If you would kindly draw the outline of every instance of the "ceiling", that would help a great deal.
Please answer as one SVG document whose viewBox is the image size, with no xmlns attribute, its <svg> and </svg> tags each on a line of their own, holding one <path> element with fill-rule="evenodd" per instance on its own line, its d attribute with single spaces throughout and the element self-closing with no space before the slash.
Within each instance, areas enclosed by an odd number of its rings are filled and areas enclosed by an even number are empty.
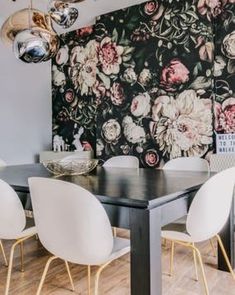
<svg viewBox="0 0 235 295">
<path fill-rule="evenodd" d="M 79 18 L 71 28 L 67 30 L 62 30 L 56 26 L 57 31 L 60 33 L 77 29 L 93 23 L 95 17 L 112 11 L 124 8 L 141 3 L 146 2 L 146 0 L 86 0 L 80 3 L 74 4 L 79 10 Z M 17 0 L 14 2 L 11 0 L 6 0 L 0 2 L 0 26 L 6 19 L 6 18 L 16 11 L 25 8 L 29 6 L 29 0 Z M 46 11 L 47 9 L 48 0 L 33 0 L 33 7 L 41 10 Z"/>
</svg>

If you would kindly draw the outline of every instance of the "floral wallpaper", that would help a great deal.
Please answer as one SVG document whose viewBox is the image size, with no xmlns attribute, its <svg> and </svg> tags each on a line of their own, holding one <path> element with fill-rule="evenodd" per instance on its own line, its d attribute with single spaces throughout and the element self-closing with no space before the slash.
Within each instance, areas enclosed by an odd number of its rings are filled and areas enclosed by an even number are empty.
<svg viewBox="0 0 235 295">
<path fill-rule="evenodd" d="M 229 1 L 223 1 L 222 9 L 220 16 L 215 24 L 215 31 L 216 35 L 215 42 L 214 75 L 215 77 L 215 91 L 214 114 L 215 119 L 214 124 L 215 131 L 222 134 L 235 133 L 235 4 L 235 0 L 231 0 Z"/>
<path fill-rule="evenodd" d="M 115 155 L 132 154 L 139 158 L 142 167 L 158 167 L 170 159 L 182 156 L 196 156 L 205 157 L 214 150 L 214 131 L 223 133 L 235 132 L 235 100 L 232 88 L 235 70 L 235 43 L 234 0 L 190 0 L 186 1 L 174 0 L 151 1 L 106 15 L 98 18 L 94 26 L 78 30 L 61 36 L 61 47 L 52 64 L 53 88 L 53 134 L 62 136 L 69 148 L 74 149 L 73 140 L 81 125 L 85 130 L 81 138 L 85 149 L 93 148 L 100 159 L 105 160 Z"/>
</svg>

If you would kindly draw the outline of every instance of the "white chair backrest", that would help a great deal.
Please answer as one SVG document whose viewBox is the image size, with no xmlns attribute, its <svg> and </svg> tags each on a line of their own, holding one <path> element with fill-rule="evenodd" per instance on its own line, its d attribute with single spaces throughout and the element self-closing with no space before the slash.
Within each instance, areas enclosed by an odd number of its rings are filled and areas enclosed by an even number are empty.
<svg viewBox="0 0 235 295">
<path fill-rule="evenodd" d="M 88 191 L 77 185 L 68 182 L 52 179 L 33 177 L 29 179 L 30 190 L 36 227 L 40 240 L 46 249 L 56 256 L 68 261 L 80 264 L 89 265 L 96 265 L 101 264 L 108 258 L 112 251 L 113 245 L 113 240 L 112 229 L 107 215 L 101 203 Z"/>
<path fill-rule="evenodd" d="M 163 167 L 164 170 L 172 170 L 191 171 L 209 171 L 209 166 L 208 162 L 204 159 L 197 157 L 183 157 L 179 158 L 173 159 L 167 162 Z"/>
<path fill-rule="evenodd" d="M 137 157 L 133 156 L 125 155 L 127 156 L 116 156 L 109 159 L 103 164 L 103 167 L 107 167 L 124 168 L 139 168 L 139 161 Z"/>
<path fill-rule="evenodd" d="M 6 166 L 6 162 L 4 160 L 0 159 L 0 167 L 5 167 Z"/>
<path fill-rule="evenodd" d="M 17 236 L 24 230 L 26 223 L 26 219 L 24 210 L 21 202 L 18 196 L 8 183 L 0 179 L 0 239 L 13 239 Z"/>
<path fill-rule="evenodd" d="M 235 154 L 212 154 L 210 157 L 210 167 L 211 171 L 219 172 L 225 169 L 230 168 L 235 166 Z"/>
<path fill-rule="evenodd" d="M 235 176 L 235 167 L 223 171 L 217 174 L 208 180 L 199 190 L 196 194 L 191 205 L 188 213 L 186 225 L 187 231 L 195 242 L 203 241 L 211 238 L 221 231 L 228 218 L 231 209 L 232 199 L 234 194 Z"/>
</svg>

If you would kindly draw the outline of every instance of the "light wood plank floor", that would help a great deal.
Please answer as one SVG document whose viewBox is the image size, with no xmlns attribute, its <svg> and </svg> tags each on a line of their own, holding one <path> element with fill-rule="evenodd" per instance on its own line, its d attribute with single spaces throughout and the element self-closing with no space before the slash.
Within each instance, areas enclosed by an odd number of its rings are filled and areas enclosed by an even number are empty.
<svg viewBox="0 0 235 295">
<path fill-rule="evenodd" d="M 25 273 L 19 271 L 20 266 L 19 251 L 16 252 L 10 290 L 10 294 L 15 295 L 34 295 L 36 291 L 45 263 L 50 254 L 41 246 L 40 242 L 33 238 L 25 243 Z M 194 280 L 195 276 L 192 255 L 189 251 L 177 245 L 175 260 L 175 273 L 173 277 L 169 277 L 167 273 L 169 269 L 169 249 L 163 247 L 162 261 L 163 265 L 163 295 L 199 295 L 204 293 L 200 283 Z M 65 295 L 72 294 L 87 295 L 86 284 L 86 267 L 71 264 L 71 270 L 75 283 L 76 293 L 70 291 L 70 285 L 64 265 L 62 261 L 57 260 L 53 262 L 45 283 L 42 294 Z M 130 258 L 128 254 L 120 259 L 111 263 L 111 265 L 105 269 L 101 276 L 100 285 L 100 295 L 130 295 L 130 265 L 129 267 Z M 213 256 L 209 242 L 198 245 L 202 252 L 211 295 L 235 295 L 235 283 L 230 274 L 216 270 L 216 258 Z M 3 263 L 2 257 L 0 255 L 0 294 L 4 294 L 4 287 L 6 278 L 7 270 Z M 8 256 L 12 241 L 3 242 Z M 127 231 L 119 231 L 120 236 L 127 235 Z M 92 275 L 94 275 L 96 268 L 92 268 Z"/>
</svg>

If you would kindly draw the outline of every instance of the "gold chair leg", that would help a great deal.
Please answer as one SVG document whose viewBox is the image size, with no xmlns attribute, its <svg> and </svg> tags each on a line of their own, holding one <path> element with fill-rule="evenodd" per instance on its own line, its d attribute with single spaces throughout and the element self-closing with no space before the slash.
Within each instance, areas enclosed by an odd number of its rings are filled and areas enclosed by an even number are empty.
<svg viewBox="0 0 235 295">
<path fill-rule="evenodd" d="M 87 278 L 87 283 L 88 291 L 88 295 L 91 295 L 91 267 L 92 266 L 88 265 L 87 270 L 88 273 Z"/>
<path fill-rule="evenodd" d="M 70 270 L 69 265 L 67 261 L 65 261 L 65 263 L 67 271 L 71 285 L 72 289 L 72 291 L 75 291 L 74 283 L 72 278 Z"/>
<path fill-rule="evenodd" d="M 213 256 L 216 257 L 217 255 L 215 247 L 213 241 L 213 239 L 210 239 L 210 242 L 213 253 Z"/>
<path fill-rule="evenodd" d="M 116 237 L 117 237 L 117 228 L 115 227 L 113 227 L 113 236 Z"/>
<path fill-rule="evenodd" d="M 19 244 L 28 239 L 32 237 L 33 236 L 29 236 L 18 240 L 12 245 L 10 253 L 9 263 L 7 277 L 5 292 L 5 295 L 8 295 L 9 291 L 11 275 L 13 263 L 14 253 L 15 247 Z"/>
<path fill-rule="evenodd" d="M 174 258 L 174 251 L 175 245 L 174 241 L 171 241 L 171 249 L 170 264 L 170 271 L 169 275 L 172 276 L 173 276 L 173 272 Z"/>
<path fill-rule="evenodd" d="M 58 259 L 59 258 L 55 256 L 53 256 L 49 258 L 46 264 L 41 278 L 37 291 L 36 295 L 39 295 L 41 292 L 46 276 L 50 265 L 53 260 Z"/>
<path fill-rule="evenodd" d="M 22 241 L 19 245 L 20 245 L 20 249 L 21 261 L 21 272 L 24 272 L 24 245 Z"/>
<path fill-rule="evenodd" d="M 194 249 L 193 250 L 193 256 L 195 269 L 196 279 L 196 281 L 200 280 L 198 279 L 198 275 L 197 260 L 196 253 Z M 195 245 L 196 244 L 192 243 L 193 247 L 195 247 Z"/>
<path fill-rule="evenodd" d="M 199 263 L 202 275 L 203 281 L 205 292 L 206 295 L 209 295 L 209 291 L 207 282 L 205 273 L 203 264 L 200 251 L 194 246 L 193 245 L 189 245 L 190 248 L 191 246 L 194 252 L 195 250 L 195 253 L 197 256 Z"/>
<path fill-rule="evenodd" d="M 229 260 L 225 249 L 222 241 L 219 235 L 216 235 L 217 240 L 222 252 L 227 265 L 230 272 L 234 280 L 235 280 L 235 274 L 233 270 Z"/>
<path fill-rule="evenodd" d="M 3 255 L 4 261 L 6 268 L 8 265 L 7 258 L 6 257 L 4 248 L 1 239 L 0 241 L 0 247 Z"/>
<path fill-rule="evenodd" d="M 100 267 L 96 273 L 95 278 L 95 290 L 94 295 L 98 295 L 99 279 L 101 273 L 104 269 L 106 267 L 112 262 L 110 261 Z"/>
<path fill-rule="evenodd" d="M 209 291 L 207 282 L 206 278 L 203 264 L 200 252 L 196 246 L 192 243 L 187 243 L 179 241 L 177 241 L 175 240 L 174 242 L 183 246 L 191 248 L 191 249 L 196 252 L 195 253 L 198 259 L 202 275 L 203 281 L 205 292 L 206 295 L 209 295 Z"/>
<path fill-rule="evenodd" d="M 167 246 L 167 239 L 165 237 L 163 240 L 163 247 L 166 248 Z"/>
</svg>

